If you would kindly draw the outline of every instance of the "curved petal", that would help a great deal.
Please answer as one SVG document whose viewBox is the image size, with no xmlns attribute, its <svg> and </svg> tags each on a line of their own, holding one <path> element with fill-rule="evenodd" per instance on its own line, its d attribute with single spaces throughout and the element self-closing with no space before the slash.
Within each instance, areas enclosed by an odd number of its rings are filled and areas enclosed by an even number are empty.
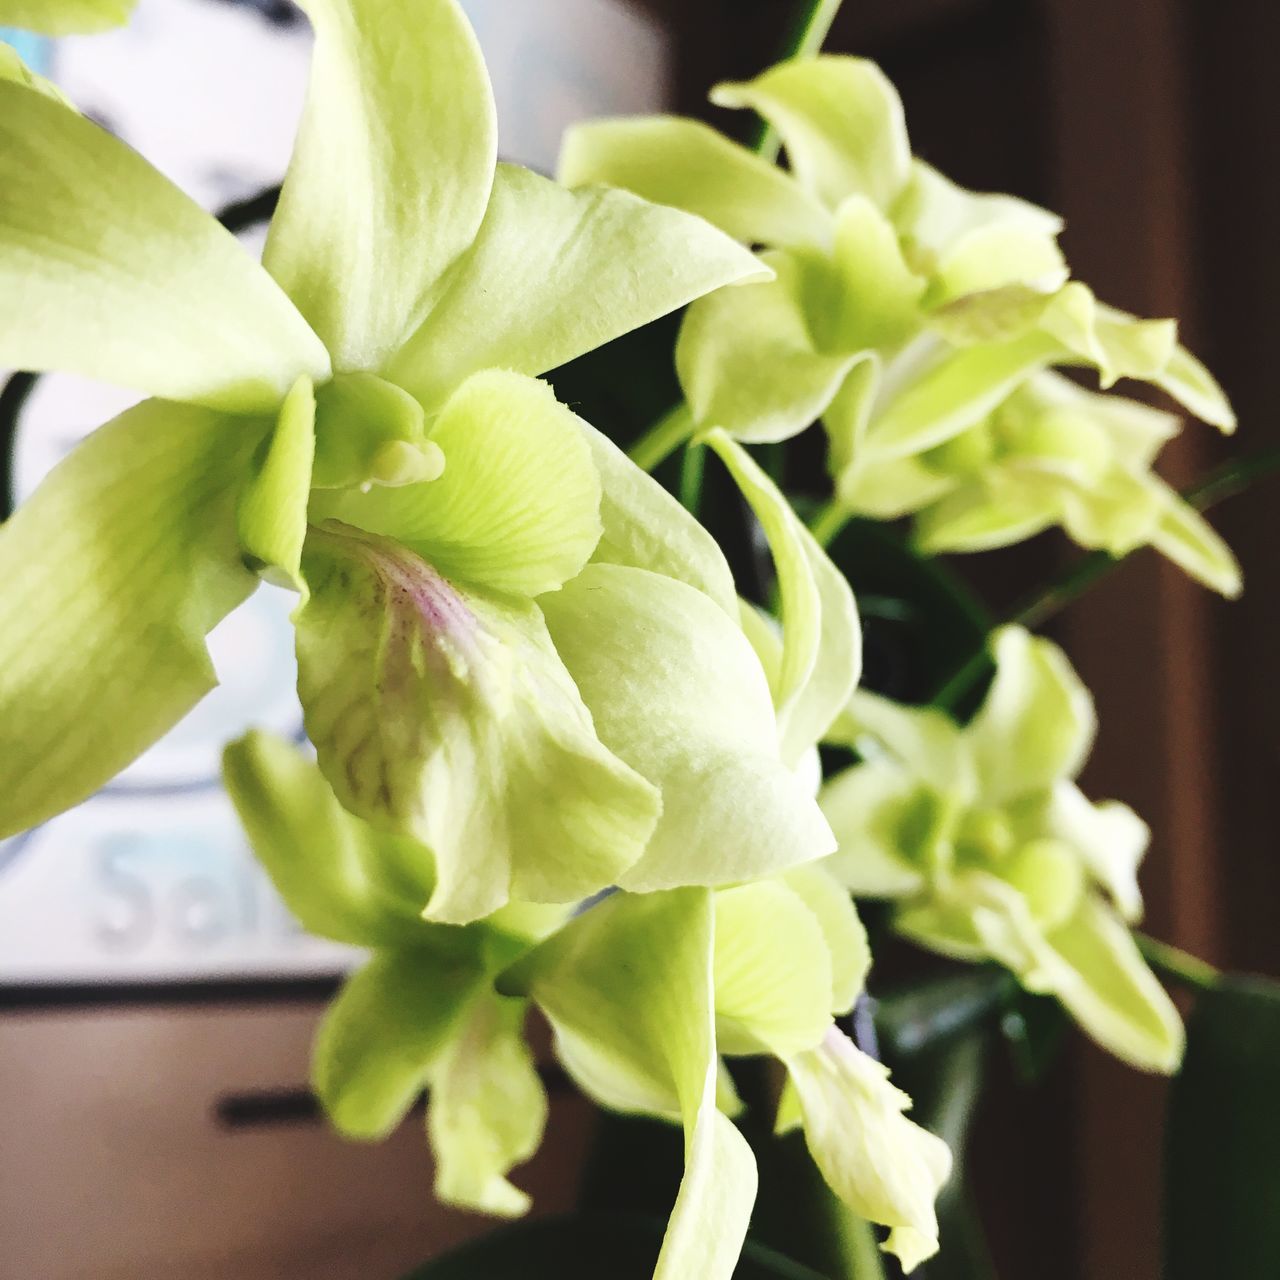
<svg viewBox="0 0 1280 1280">
<path fill-rule="evenodd" d="M 766 255 L 764 260 L 777 272 L 774 280 L 719 292 L 698 301 L 689 309 L 679 335 L 675 358 L 682 386 L 698 423 L 705 428 L 720 427 L 747 442 L 774 442 L 792 437 L 818 419 L 835 397 L 857 357 L 819 352 L 807 320 L 804 302 L 805 272 L 798 258 L 778 251 Z"/>
<path fill-rule="evenodd" d="M 975 782 L 970 754 L 961 730 L 948 714 L 938 709 L 898 703 L 860 689 L 852 698 L 847 709 L 828 736 L 828 740 L 846 745 L 871 759 L 886 755 L 939 792 L 958 790 L 966 795 L 973 795 Z"/>
<path fill-rule="evenodd" d="M 317 34 L 306 107 L 264 256 L 265 264 L 326 343 L 338 368 L 375 371 L 422 319 L 441 273 L 472 243 L 486 211 L 496 159 L 496 118 L 490 84 L 478 44 L 457 0 L 309 0 L 303 0 Z"/>
<path fill-rule="evenodd" d="M 996 803 L 1052 786 L 1077 774 L 1092 747 L 1097 725 L 1092 698 L 1060 648 L 1045 639 L 1033 637 L 1022 628 L 1009 626 L 997 631 L 989 644 L 996 666 L 996 677 L 981 707 L 963 733 L 976 761 L 984 799 Z"/>
<path fill-rule="evenodd" d="M 165 733 L 217 683 L 204 640 L 209 630 L 253 591 L 257 579 L 244 568 L 236 535 L 235 505 L 252 453 L 267 429 L 260 421 L 228 419 L 208 410 L 149 400 L 99 430 L 67 457 L 0 530 L 0 753 L 6 781 L 0 792 L 0 835 L 37 824 L 87 797 Z"/>
<path fill-rule="evenodd" d="M 500 164 L 488 211 L 474 245 L 445 280 L 430 314 L 391 364 L 389 375 L 430 408 L 438 404 L 470 373 L 493 366 L 537 376 L 667 314 L 724 285 L 766 277 L 767 269 L 742 247 L 698 217 L 645 202 L 626 192 L 598 188 L 570 191 L 522 168 Z"/>
<path fill-rule="evenodd" d="M 642 892 L 691 884 L 720 885 L 758 878 L 830 853 L 835 845 L 812 797 L 779 757 L 776 722 L 764 673 L 744 633 L 710 599 L 683 583 L 640 570 L 610 565 L 591 565 L 561 591 L 540 600 L 558 651 L 590 710 L 603 743 L 662 791 L 662 815 L 643 857 L 617 878 L 622 887 Z"/>
<path fill-rule="evenodd" d="M 787 1063 L 810 1151 L 829 1186 L 841 1200 L 862 1217 L 892 1228 L 883 1249 L 898 1256 L 905 1273 L 938 1251 L 938 1231 L 934 1202 L 951 1173 L 951 1154 L 944 1141 L 904 1117 L 912 1099 L 890 1083 L 888 1069 L 860 1051 L 846 1035 L 832 1027 L 821 1046 L 792 1057 Z"/>
<path fill-rule="evenodd" d="M 269 277 L 224 229 L 130 148 L 73 111 L 24 86 L 0 80 L 0 297 L 0 363 L 33 371 L 61 369 L 158 396 L 240 412 L 274 410 L 300 374 L 322 379 L 329 371 L 328 357 L 318 339 Z"/>
<path fill-rule="evenodd" d="M 122 25 L 127 22 L 138 0 L 0 0 L 0 25 L 57 36 L 96 32 Z"/>
<path fill-rule="evenodd" d="M 646 1093 L 660 1103 L 660 1112 L 681 1117 L 685 1132 L 685 1171 L 653 1280 L 731 1280 L 744 1239 L 756 1188 L 756 1173 L 749 1146 L 715 1104 L 717 1065 L 712 985 L 713 919 L 711 896 L 706 890 L 684 889 L 640 896 L 617 894 L 584 913 L 520 964 L 519 980 L 552 1023 L 559 1050 L 572 1071 L 579 1052 L 564 1056 L 566 1040 L 588 1049 L 596 1074 L 580 1082 L 591 1092 L 604 1083 L 606 1106 L 614 1096 Z"/>
<path fill-rule="evenodd" d="M 314 511 L 399 541 L 430 561 L 441 573 L 466 584 L 526 598 L 557 589 L 587 562 L 601 537 L 601 482 L 580 419 L 560 403 L 548 385 L 516 373 L 492 370 L 471 376 L 448 398 L 427 436 L 444 454 L 444 472 L 437 480 L 403 487 L 345 491 L 315 506 Z"/>
<path fill-rule="evenodd" d="M 786 172 L 700 121 L 670 116 L 651 116 L 593 121 L 570 128 L 565 135 L 559 166 L 559 180 L 572 188 L 595 183 L 622 188 L 655 203 L 677 207 L 702 217 L 743 243 L 782 247 L 826 247 L 833 231 L 829 212 Z"/>
<path fill-rule="evenodd" d="M 1105 390 L 1124 376 L 1153 381 L 1167 365 L 1178 346 L 1176 321 L 1139 319 L 1100 304 L 1089 288 L 1079 281 L 1072 281 L 1055 296 L 1042 318 L 1042 327 L 1061 342 L 1068 353 L 1094 366 L 1098 371 L 1101 385 Z"/>
<path fill-rule="evenodd" d="M 1152 545 L 1199 582 L 1229 598 L 1238 597 L 1243 589 L 1243 575 L 1239 563 L 1230 547 L 1204 518 L 1178 495 L 1157 479 L 1162 498 L 1162 510 L 1150 537 Z"/>
<path fill-rule="evenodd" d="M 860 58 L 831 55 L 790 60 L 773 67 L 749 83 L 720 85 L 710 95 L 716 106 L 753 108 L 779 131 L 791 166 L 803 184 L 833 208 L 851 194 L 864 194 L 886 210 L 905 187 L 911 173 L 911 155 L 902 104 L 895 88 L 875 64 Z"/>
<path fill-rule="evenodd" d="M 434 885 L 430 852 L 413 842 L 376 830 L 341 807 L 315 762 L 294 745 L 256 730 L 226 747 L 223 759 L 223 780 L 257 857 L 290 911 L 310 933 L 359 946 L 402 946 L 422 936 L 427 929 L 419 914 Z"/>
<path fill-rule="evenodd" d="M 540 1143 L 547 1116 L 547 1096 L 523 1032 L 527 1003 L 485 992 L 474 1002 L 445 1049 L 431 1066 L 427 1129 L 436 1164 L 435 1195 L 442 1203 L 502 1217 L 520 1216 L 530 1208 L 530 1198 L 505 1178 L 510 1169 L 532 1157 Z"/>
<path fill-rule="evenodd" d="M 832 872 L 826 862 L 792 869 L 783 876 L 784 882 L 813 913 L 823 932 L 832 961 L 832 994 L 831 1013 L 843 1016 L 850 1010 L 863 990 L 872 959 L 867 935 L 848 891 Z"/>
<path fill-rule="evenodd" d="M 645 569 L 686 583 L 710 597 L 731 617 L 738 617 L 738 601 L 730 567 L 714 538 L 665 488 L 629 459 L 616 445 L 589 424 L 580 422 L 602 482 L 601 517 L 604 532 L 593 556 L 594 561 Z"/>
<path fill-rule="evenodd" d="M 325 1014 L 313 1046 L 312 1083 L 334 1126 L 347 1137 L 368 1140 L 383 1139 L 397 1126 L 425 1088 L 431 1070 L 458 1031 L 461 1021 L 485 985 L 485 970 L 479 960 L 463 951 L 455 956 L 425 949 L 380 952 L 348 981 Z"/>
<path fill-rule="evenodd" d="M 885 761 L 872 760 L 843 771 L 825 785 L 820 795 L 820 803 L 839 843 L 838 852 L 824 864 L 845 887 L 859 897 L 894 898 L 915 895 L 926 886 L 926 876 L 904 853 L 902 832 L 920 790 L 919 783 L 903 770 Z"/>
<path fill-rule="evenodd" d="M 1045 492 L 1043 487 L 1021 486 L 997 475 L 989 481 L 966 484 L 925 507 L 917 513 L 913 528 L 913 545 L 924 555 L 935 555 L 948 552 L 975 552 L 1006 546 L 1028 539 L 1063 518 L 1063 499 L 1061 493 Z"/>
<path fill-rule="evenodd" d="M 23 61 L 16 50 L 10 44 L 0 41 L 0 81 L 9 81 L 40 93 L 62 106 L 75 110 L 74 105 L 52 81 L 33 72 Z"/>
<path fill-rule="evenodd" d="M 458 925 L 488 915 L 513 896 L 537 902 L 575 902 L 611 885 L 641 855 L 661 808 L 656 790 L 600 744 L 585 706 L 553 647 L 537 607 L 461 591 L 415 555 L 389 540 L 336 524 L 311 531 L 302 562 L 311 597 L 296 616 L 300 692 L 308 731 L 323 770 L 343 806 L 384 829 L 417 838 L 430 848 L 436 859 L 436 887 L 425 914 L 430 919 Z"/>
<path fill-rule="evenodd" d="M 855 690 L 861 671 L 861 632 L 853 595 L 848 583 L 798 517 L 785 497 L 742 447 L 722 431 L 712 431 L 705 440 L 723 460 L 763 526 L 774 560 L 781 597 L 783 647 L 774 689 L 783 761 L 793 767 L 826 733 Z"/>
</svg>

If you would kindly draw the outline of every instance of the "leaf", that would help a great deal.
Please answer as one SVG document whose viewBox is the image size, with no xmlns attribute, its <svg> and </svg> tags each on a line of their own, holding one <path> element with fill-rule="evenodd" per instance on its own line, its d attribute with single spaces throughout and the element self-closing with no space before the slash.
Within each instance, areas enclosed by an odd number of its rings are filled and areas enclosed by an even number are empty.
<svg viewBox="0 0 1280 1280">
<path fill-rule="evenodd" d="M 591 713 L 602 742 L 662 792 L 662 815 L 642 859 L 618 875 L 619 884 L 638 893 L 692 884 L 720 885 L 758 878 L 831 853 L 835 844 L 811 794 L 780 758 L 775 717 L 764 673 L 744 633 L 708 597 L 673 579 L 614 565 L 591 565 L 561 591 L 540 600 L 557 649 Z"/>
<path fill-rule="evenodd" d="M 316 34 L 306 107 L 264 254 L 264 263 L 326 343 L 338 368 L 377 371 L 422 317 L 441 273 L 471 245 L 486 211 L 496 160 L 496 119 L 490 83 L 478 44 L 457 0 L 417 0 L 411 12 L 398 0 L 303 0 Z"/>
<path fill-rule="evenodd" d="M 0 755 L 6 782 L 0 793 L 0 836 L 34 826 L 89 796 L 157 740 L 217 684 L 205 639 L 217 622 L 251 594 L 258 580 L 244 568 L 236 535 L 235 505 L 253 453 L 268 428 L 261 421 L 227 418 L 209 410 L 148 400 L 94 433 L 57 466 L 0 531 Z"/>
<path fill-rule="evenodd" d="M 76 113 L 32 89 L 0 79 L 0 297 L 0 363 L 33 371 L 57 369 L 107 381 L 152 395 L 239 412 L 274 411 L 299 376 L 328 377 L 330 361 L 320 342 L 276 285 L 226 230 L 127 146 Z"/>
<path fill-rule="evenodd" d="M 597 1280 L 605 1275 L 611 1280 L 651 1280 L 663 1235 L 663 1221 L 629 1214 L 597 1213 L 528 1223 L 494 1232 L 418 1270 L 405 1280 Z M 747 1242 L 739 1265 L 733 1272 L 734 1280 L 824 1280 L 820 1275 L 767 1249 Z"/>
<path fill-rule="evenodd" d="M 721 286 L 767 277 L 767 270 L 746 250 L 699 218 L 671 209 L 652 205 L 625 192 L 601 190 L 569 191 L 522 168 L 499 165 L 490 204 L 475 243 L 448 275 L 429 314 L 393 362 L 389 376 L 431 409 L 471 373 L 494 366 L 535 377 L 656 319 Z"/>
<path fill-rule="evenodd" d="M 1280 1264 L 1280 1161 L 1280 1106 L 1275 1085 L 1280 1072 L 1280 986 L 1263 978 L 1228 976 L 1214 989 L 1200 994 L 1188 1024 L 1188 1048 L 1182 1071 L 1174 1082 L 1169 1103 L 1165 1190 L 1165 1280 L 1200 1280 L 1205 1276 L 1261 1277 L 1276 1274 Z"/>
<path fill-rule="evenodd" d="M 682 209 L 704 218 L 742 243 L 786 247 L 823 247 L 832 235 L 831 214 L 785 171 L 699 121 L 669 116 L 651 116 L 592 121 L 573 126 L 566 132 L 560 158 L 559 180 L 572 188 L 597 183 L 622 188 L 653 202 Z"/>
<path fill-rule="evenodd" d="M 429 919 L 458 925 L 492 913 L 512 896 L 536 902 L 573 902 L 614 884 L 646 847 L 660 808 L 658 792 L 603 745 L 535 606 L 461 590 L 411 552 L 388 540 L 337 524 L 312 530 L 302 566 L 312 596 L 296 616 L 300 692 L 308 731 L 323 770 L 343 806 L 383 829 L 420 840 L 435 854 L 436 887 L 426 911 Z"/>
<path fill-rule="evenodd" d="M 876 1001 L 875 1013 L 876 1027 L 887 1057 L 897 1065 L 916 1055 L 926 1054 L 958 1037 L 969 1035 L 993 1016 L 1019 992 L 1015 980 L 1004 969 L 990 965 L 977 969 L 963 969 L 887 994 Z"/>
</svg>

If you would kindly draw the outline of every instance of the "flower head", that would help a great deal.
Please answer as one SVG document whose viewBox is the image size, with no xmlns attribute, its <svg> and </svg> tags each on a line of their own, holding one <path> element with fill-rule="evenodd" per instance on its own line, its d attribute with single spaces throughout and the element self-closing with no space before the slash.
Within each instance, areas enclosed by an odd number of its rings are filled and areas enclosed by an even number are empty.
<svg viewBox="0 0 1280 1280">
<path fill-rule="evenodd" d="M 1093 701 L 1059 649 L 1016 628 L 1005 628 L 994 639 L 996 678 L 976 717 L 962 729 L 941 711 L 900 706 L 872 695 L 857 694 L 837 734 L 865 757 L 825 786 L 821 801 L 841 843 L 830 869 L 857 894 L 894 900 L 894 928 L 924 946 L 962 960 L 992 959 L 1008 967 L 1028 990 L 1055 995 L 1091 1036 L 1118 1056 L 1148 1070 L 1171 1072 L 1182 1058 L 1183 1032 L 1177 1011 L 1145 963 L 1127 927 L 1142 914 L 1136 871 L 1149 839 L 1147 827 L 1129 808 L 1116 802 L 1090 803 L 1073 782 L 1090 749 L 1095 728 Z"/>
</svg>

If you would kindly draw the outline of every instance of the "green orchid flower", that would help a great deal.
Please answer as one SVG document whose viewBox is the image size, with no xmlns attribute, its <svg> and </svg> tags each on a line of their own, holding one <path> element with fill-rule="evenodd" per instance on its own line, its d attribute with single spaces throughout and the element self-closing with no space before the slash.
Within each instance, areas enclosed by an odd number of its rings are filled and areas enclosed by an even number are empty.
<svg viewBox="0 0 1280 1280">
<path fill-rule="evenodd" d="M 863 474 L 858 509 L 890 518 L 915 511 L 915 541 L 925 553 L 973 551 L 1006 545 L 1059 523 L 1078 544 L 1122 557 L 1144 543 L 1153 545 L 1197 580 L 1229 597 L 1240 594 L 1241 570 L 1232 552 L 1203 517 L 1150 469 L 1158 450 L 1180 427 L 1177 418 L 1123 397 L 1088 392 L 1053 371 L 1034 375 L 988 418 L 930 452 Z"/>
<path fill-rule="evenodd" d="M 1099 1044 L 1138 1068 L 1171 1074 L 1181 1061 L 1185 1036 L 1176 1008 L 1147 966 L 1129 930 L 1143 910 L 1136 872 L 1149 840 L 1148 828 L 1129 808 L 1116 802 L 1090 803 L 1073 781 L 1088 755 L 1096 727 L 1092 700 L 1060 649 L 1011 626 L 993 636 L 996 677 L 980 710 L 963 729 L 938 710 L 901 706 L 869 694 L 858 693 L 831 738 L 856 748 L 864 760 L 827 783 L 821 801 L 841 843 L 830 869 L 857 895 L 892 899 L 894 928 L 921 945 L 963 961 L 994 960 L 1008 968 L 1028 991 L 1054 995 Z"/>
<path fill-rule="evenodd" d="M 97 32 L 126 24 L 138 0 L 0 0 L 0 27 L 11 27 L 56 36 Z"/>
<path fill-rule="evenodd" d="M 474 37 L 454 0 L 315 0 L 316 48 L 308 107 L 261 266 L 143 160 L 89 122 L 19 83 L 0 83 L 0 287 L 13 302 L 0 322 L 0 361 L 28 369 L 64 368 L 153 395 L 86 440 L 0 531 L 0 564 L 7 586 L 0 608 L 0 754 L 8 764 L 0 833 L 32 826 L 87 796 L 175 723 L 214 684 L 204 636 L 266 577 L 295 587 L 301 699 L 321 767 L 344 807 L 389 833 L 415 839 L 433 868 L 429 917 L 455 925 L 490 915 L 511 898 L 570 903 L 613 883 L 641 890 L 744 880 L 829 853 L 835 843 L 812 798 L 783 761 L 766 676 L 742 630 L 730 572 L 710 536 L 600 435 L 559 404 L 536 375 L 723 284 L 761 276 L 757 260 L 705 221 L 613 191 L 572 191 L 495 160 L 493 96 Z"/>
<path fill-rule="evenodd" d="M 821 418 L 828 432 L 837 503 L 850 514 L 900 514 L 936 497 L 947 485 L 928 470 L 933 453 L 984 421 L 1039 371 L 1058 365 L 1094 367 L 1105 387 L 1126 376 L 1163 388 L 1197 416 L 1228 431 L 1235 425 L 1229 405 L 1211 375 L 1177 342 L 1174 322 L 1139 320 L 1104 306 L 1070 274 L 1056 240 L 1062 224 L 1055 215 L 1012 197 L 968 192 L 911 155 L 901 100 L 875 64 L 853 57 L 821 56 L 787 61 L 749 83 L 722 85 L 711 96 L 721 106 L 756 109 L 777 131 L 787 151 L 790 169 L 782 170 L 696 121 L 667 117 L 610 120 L 578 126 L 567 135 L 560 172 L 567 183 L 603 182 L 700 214 L 748 244 L 762 246 L 774 279 L 704 298 L 690 308 L 681 331 L 677 363 L 695 427 L 721 427 L 742 441 L 783 441 Z"/>
<path fill-rule="evenodd" d="M 419 909 L 431 892 L 431 874 L 412 842 L 377 830 L 342 808 L 317 766 L 295 746 L 257 732 L 226 748 L 224 778 L 257 856 L 296 917 L 311 933 L 368 949 L 372 957 L 347 982 L 329 1010 L 317 1035 L 313 1060 L 313 1085 L 335 1127 L 350 1139 L 379 1140 L 397 1127 L 425 1089 L 431 1090 L 426 1129 L 435 1161 L 435 1192 L 441 1202 L 498 1216 L 519 1216 L 529 1208 L 529 1198 L 506 1179 L 512 1168 L 529 1158 L 540 1144 L 547 1111 L 545 1092 L 523 1035 L 527 1002 L 497 994 L 493 977 L 565 919 L 567 909 L 510 905 L 484 921 L 458 927 L 425 923 Z"/>
<path fill-rule="evenodd" d="M 749 1148 L 728 1117 L 740 1109 L 719 1055 L 773 1054 L 786 1066 L 790 1082 L 777 1116 L 780 1131 L 802 1124 L 816 1162 L 833 1189 L 858 1215 L 891 1227 L 886 1246 L 909 1270 L 938 1249 L 934 1200 L 952 1164 L 946 1145 L 902 1116 L 910 1101 L 888 1082 L 886 1070 L 864 1054 L 836 1027 L 831 1014 L 848 1012 L 860 990 L 869 960 L 865 935 L 845 891 L 822 868 L 806 867 L 779 878 L 719 891 L 685 889 L 647 895 L 616 894 L 562 927 L 499 979 L 499 989 L 528 995 L 551 1021 L 559 1059 L 585 1092 L 607 1108 L 674 1120 L 685 1129 L 685 1171 L 655 1272 L 655 1280 L 728 1280 L 735 1270 L 756 1190 L 756 1172 Z"/>
</svg>

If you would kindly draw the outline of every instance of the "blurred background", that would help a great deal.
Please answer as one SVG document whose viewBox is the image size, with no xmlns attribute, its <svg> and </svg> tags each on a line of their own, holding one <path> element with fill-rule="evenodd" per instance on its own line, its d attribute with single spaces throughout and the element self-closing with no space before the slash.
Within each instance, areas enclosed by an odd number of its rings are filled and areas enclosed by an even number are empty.
<svg viewBox="0 0 1280 1280">
<path fill-rule="evenodd" d="M 263 592 L 219 629 L 213 648 L 229 682 L 168 739 L 82 808 L 0 847 L 0 1280 L 99 1280 L 167 1273 L 192 1280 L 393 1277 L 487 1223 L 435 1209 L 419 1122 L 380 1148 L 347 1147 L 328 1134 L 305 1092 L 309 1034 L 350 954 L 300 935 L 252 864 L 215 780 L 219 746 L 250 722 L 299 733 L 283 600 Z M 967 186 L 1013 192 L 1064 213 L 1068 260 L 1110 302 L 1142 314 L 1181 316 L 1185 340 L 1219 375 L 1240 413 L 1241 433 L 1229 446 L 1194 426 L 1164 452 L 1163 471 L 1182 485 L 1226 455 L 1280 442 L 1268 384 L 1280 334 L 1280 260 L 1271 237 L 1280 220 L 1279 128 L 1272 54 L 1280 39 L 1275 0 L 847 0 L 828 47 L 877 58 L 902 91 L 916 151 Z M 1084 785 L 1137 807 L 1155 831 L 1143 878 L 1149 931 L 1223 966 L 1280 976 L 1280 861 L 1274 843 L 1280 689 L 1272 677 L 1280 586 L 1272 486 L 1223 504 L 1214 519 L 1245 563 L 1246 597 L 1230 605 L 1197 588 L 1150 552 L 1137 555 L 1053 626 L 1097 696 L 1103 728 Z M 1074 1036 L 1034 1091 L 1005 1060 L 994 1061 L 975 1127 L 976 1188 L 998 1273 L 1007 1280 L 1153 1280 L 1158 1275 L 1162 1084 L 1135 1075 Z M 282 176 L 305 86 L 309 30 L 287 0 L 143 0 L 129 29 L 95 38 L 21 44 L 29 59 L 211 209 L 250 197 Z M 564 125 L 590 115 L 674 108 L 740 131 L 745 122 L 705 105 L 711 83 L 756 73 L 781 50 L 796 7 L 790 0 L 469 0 L 496 84 L 503 156 L 550 171 Z M 82 434 L 128 403 L 117 393 L 69 379 L 43 379 L 25 410 L 0 497 L 19 499 Z M 572 1093 L 554 1092 L 548 1144 L 524 1177 L 543 1213 L 572 1204 L 591 1117 Z M 1050 534 L 1022 548 L 959 562 L 997 616 L 1074 557 L 1064 540 Z M 597 425 L 610 430 L 610 402 L 587 369 L 572 373 Z M 670 370 L 656 370 L 646 412 L 665 409 Z M 872 653 L 895 653 L 893 630 L 870 620 Z M 820 460 L 801 457 L 792 484 L 816 488 Z"/>
</svg>

